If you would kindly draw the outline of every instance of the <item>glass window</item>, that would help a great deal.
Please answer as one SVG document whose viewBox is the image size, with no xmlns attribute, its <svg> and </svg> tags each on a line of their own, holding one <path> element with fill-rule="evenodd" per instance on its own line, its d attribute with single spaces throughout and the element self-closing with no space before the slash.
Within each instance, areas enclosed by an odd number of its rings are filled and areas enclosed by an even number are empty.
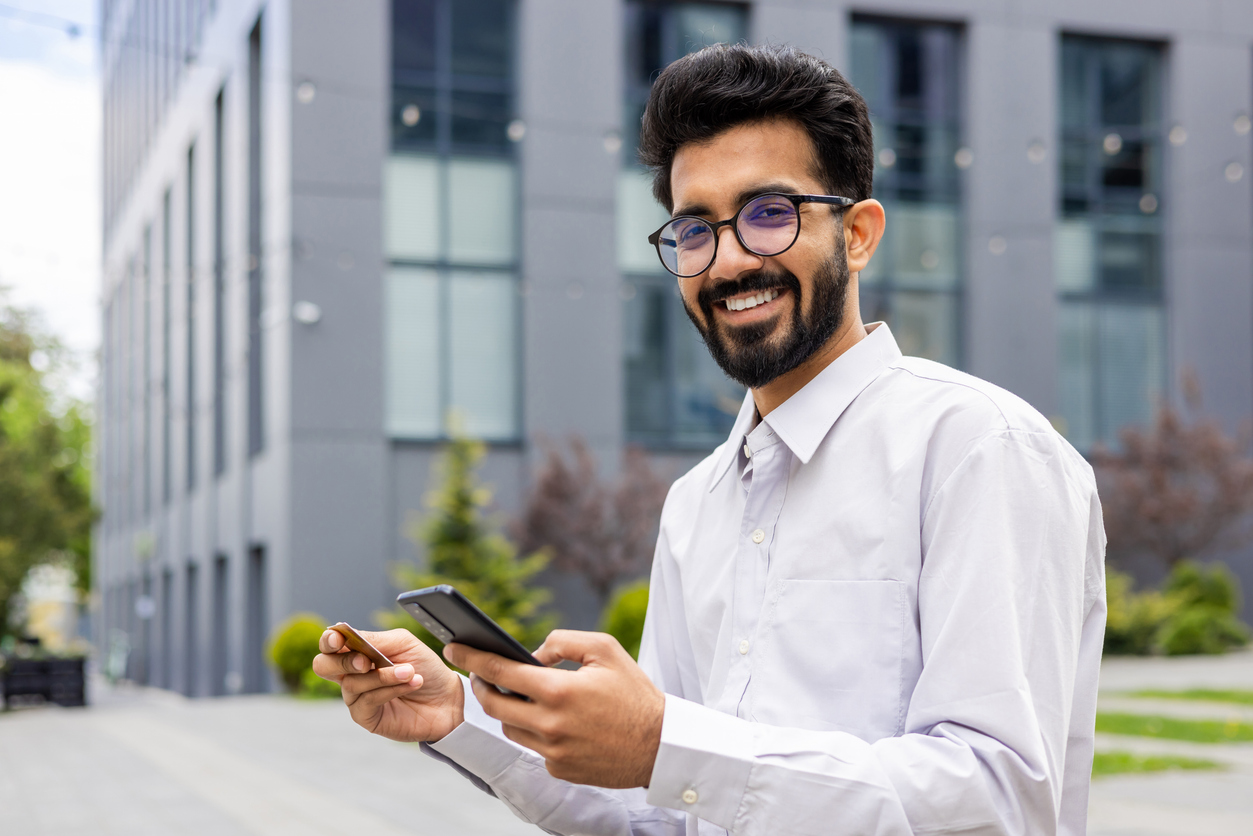
<svg viewBox="0 0 1253 836">
<path fill-rule="evenodd" d="M 423 437 L 439 435 L 442 425 L 439 364 L 440 350 L 440 299 L 438 271 L 427 268 L 394 268 L 389 272 L 385 290 L 386 337 L 387 427 L 389 435 Z"/>
<path fill-rule="evenodd" d="M 476 272 L 456 271 L 449 278 L 450 355 L 451 363 L 449 406 L 468 434 L 476 437 L 492 439 L 510 438 L 514 433 L 516 393 L 516 354 L 518 342 L 516 330 L 515 289 L 511 275 L 494 272 Z"/>
<path fill-rule="evenodd" d="M 386 161 L 383 181 L 384 203 L 384 246 L 388 258 L 403 260 L 436 260 L 441 256 L 440 233 L 441 213 L 438 206 L 440 190 L 440 167 L 438 158 L 431 156 L 405 155 L 393 155 Z"/>
<path fill-rule="evenodd" d="M 455 158 L 448 163 L 449 197 L 446 213 L 449 224 L 449 258 L 460 263 L 507 265 L 514 261 L 516 245 L 515 221 L 517 200 L 514 167 L 510 160 Z"/>
<path fill-rule="evenodd" d="M 960 364 L 959 302 L 961 283 L 959 151 L 960 147 L 959 64 L 960 30 L 955 26 L 857 18 L 852 24 L 850 80 L 863 95 L 870 109 L 875 141 L 874 195 L 884 204 L 888 219 L 887 230 L 874 258 L 859 278 L 862 313 L 864 321 L 887 320 L 905 354 L 925 357 L 955 366 Z"/>
<path fill-rule="evenodd" d="M 438 438 L 447 435 L 456 420 L 459 429 L 481 438 L 504 440 L 518 436 L 517 220 L 517 174 L 507 127 L 513 116 L 514 0 L 393 0 L 392 151 L 384 170 L 384 248 L 391 265 L 386 290 L 387 430 L 395 438 Z"/>
<path fill-rule="evenodd" d="M 1061 124 L 1060 199 L 1062 217 L 1054 232 L 1054 269 L 1060 301 L 1060 397 L 1067 438 L 1081 450 L 1098 442 L 1115 443 L 1121 426 L 1148 421 L 1164 382 L 1161 240 L 1161 49 L 1150 44 L 1066 35 L 1062 40 L 1059 120 Z"/>
<path fill-rule="evenodd" d="M 625 5 L 627 47 L 624 104 L 623 166 L 617 182 L 617 259 L 624 278 L 624 357 L 626 392 L 626 426 L 629 439 L 657 447 L 709 448 L 724 441 L 744 396 L 743 387 L 727 378 L 712 360 L 699 336 L 686 317 L 673 277 L 665 272 L 646 237 L 670 217 L 651 195 L 651 176 L 636 161 L 640 123 L 652 82 L 665 66 L 684 55 L 715 43 L 737 43 L 747 37 L 747 7 L 730 3 L 633 0 Z"/>
</svg>

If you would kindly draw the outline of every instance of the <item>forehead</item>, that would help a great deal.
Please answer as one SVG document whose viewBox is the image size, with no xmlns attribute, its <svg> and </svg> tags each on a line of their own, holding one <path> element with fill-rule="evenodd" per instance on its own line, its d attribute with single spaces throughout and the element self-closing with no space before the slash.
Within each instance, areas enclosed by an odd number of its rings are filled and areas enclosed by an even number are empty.
<svg viewBox="0 0 1253 836">
<path fill-rule="evenodd" d="M 812 140 L 799 124 L 790 120 L 774 120 L 737 125 L 703 142 L 684 145 L 676 152 L 671 169 L 671 186 L 675 212 L 680 213 L 684 207 L 695 205 L 726 208 L 744 194 L 763 184 L 788 184 L 799 192 L 809 193 L 821 191 Z"/>
</svg>

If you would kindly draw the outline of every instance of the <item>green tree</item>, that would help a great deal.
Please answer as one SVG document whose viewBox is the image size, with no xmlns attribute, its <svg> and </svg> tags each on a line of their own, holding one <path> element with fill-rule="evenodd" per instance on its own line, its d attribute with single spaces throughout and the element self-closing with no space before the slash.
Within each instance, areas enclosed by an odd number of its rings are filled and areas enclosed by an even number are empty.
<svg viewBox="0 0 1253 836">
<path fill-rule="evenodd" d="M 451 583 L 526 647 L 535 649 L 553 628 L 553 619 L 541 611 L 551 596 L 547 590 L 533 585 L 536 574 L 544 568 L 548 559 L 542 552 L 519 557 L 517 549 L 491 525 L 484 512 L 491 501 L 491 490 L 479 482 L 475 471 L 485 452 L 483 443 L 456 436 L 446 447 L 436 468 L 441 487 L 426 496 L 431 513 L 410 535 L 426 548 L 426 567 L 402 564 L 394 568 L 394 579 L 398 589 L 407 590 Z M 443 644 L 403 611 L 381 613 L 378 619 L 385 628 L 407 628 L 438 653 Z"/>
<path fill-rule="evenodd" d="M 10 624 L 11 603 L 31 566 L 56 559 L 70 562 L 76 571 L 80 591 L 90 588 L 90 536 L 94 513 L 91 505 L 89 472 L 84 459 L 91 433 L 84 406 L 58 394 L 58 380 L 66 365 L 64 350 L 55 339 L 45 334 L 30 313 L 11 307 L 0 294 L 0 637 L 20 626 Z"/>
</svg>

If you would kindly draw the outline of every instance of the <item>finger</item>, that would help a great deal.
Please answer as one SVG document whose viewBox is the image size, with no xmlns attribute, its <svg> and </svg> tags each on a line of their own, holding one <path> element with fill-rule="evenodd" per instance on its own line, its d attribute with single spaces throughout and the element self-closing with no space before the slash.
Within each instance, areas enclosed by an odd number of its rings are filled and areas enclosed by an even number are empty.
<svg viewBox="0 0 1253 836">
<path fill-rule="evenodd" d="M 350 705 L 362 695 L 376 690 L 409 684 L 414 680 L 422 681 L 422 677 L 416 675 L 412 665 L 403 664 L 392 667 L 377 669 L 364 674 L 344 676 L 340 682 L 345 701 Z"/>
<path fill-rule="evenodd" d="M 494 685 L 473 673 L 470 678 L 472 690 L 480 705 L 488 715 L 505 723 L 534 731 L 538 723 L 538 716 L 540 709 L 537 703 L 526 701 L 515 695 L 502 694 Z"/>
<path fill-rule="evenodd" d="M 345 653 L 320 654 L 314 658 L 314 667 L 315 673 L 324 678 L 354 674 L 361 674 L 370 671 L 372 667 L 372 662 L 362 654 L 354 652 Z"/>
<path fill-rule="evenodd" d="M 403 697 L 420 689 L 423 683 L 423 679 L 419 676 L 404 684 L 378 688 L 359 694 L 351 696 L 344 691 L 344 700 L 354 720 L 361 718 L 368 719 L 373 717 L 381 707 L 398 698 Z"/>
<path fill-rule="evenodd" d="M 513 661 L 498 655 L 452 642 L 444 647 L 444 657 L 462 669 L 477 674 L 489 682 L 533 698 L 543 687 L 543 674 L 547 672 L 544 668 Z"/>
<path fill-rule="evenodd" d="M 573 661 L 583 665 L 609 662 L 625 654 L 617 640 L 605 633 L 559 629 L 553 631 L 534 654 L 537 660 L 547 667 L 562 661 Z"/>
<path fill-rule="evenodd" d="M 332 654 L 340 651 L 345 647 L 343 636 L 337 631 L 329 629 L 324 631 L 319 640 L 319 649 L 322 654 Z"/>
</svg>

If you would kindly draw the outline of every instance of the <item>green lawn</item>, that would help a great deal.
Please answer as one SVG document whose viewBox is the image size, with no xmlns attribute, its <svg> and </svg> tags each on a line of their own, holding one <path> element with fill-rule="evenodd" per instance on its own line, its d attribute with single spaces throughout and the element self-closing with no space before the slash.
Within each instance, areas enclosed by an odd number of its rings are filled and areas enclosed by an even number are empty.
<svg viewBox="0 0 1253 836">
<path fill-rule="evenodd" d="M 1161 716 L 1106 712 L 1099 712 L 1096 718 L 1096 732 L 1182 740 L 1206 743 L 1239 742 L 1253 741 L 1253 724 L 1235 720 L 1189 720 Z"/>
<path fill-rule="evenodd" d="M 1223 702 L 1249 705 L 1253 705 L 1253 690 L 1229 690 L 1191 689 L 1180 691 L 1154 690 L 1144 690 L 1131 693 L 1130 696 L 1136 697 Z"/>
<path fill-rule="evenodd" d="M 1171 770 L 1223 770 L 1224 766 L 1214 761 L 1167 755 L 1139 755 L 1128 752 L 1115 751 L 1095 753 L 1092 773 L 1094 777 L 1098 777 L 1118 774 L 1155 772 Z"/>
</svg>

